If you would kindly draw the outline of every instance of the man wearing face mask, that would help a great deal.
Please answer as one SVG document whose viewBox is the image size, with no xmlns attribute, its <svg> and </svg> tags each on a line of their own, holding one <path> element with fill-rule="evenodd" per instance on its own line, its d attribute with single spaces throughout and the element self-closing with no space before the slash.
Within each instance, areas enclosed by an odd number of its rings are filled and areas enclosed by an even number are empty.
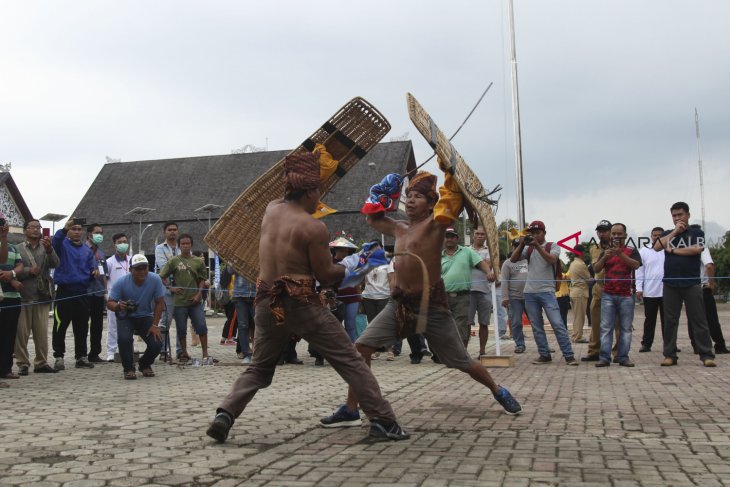
<svg viewBox="0 0 730 487">
<path fill-rule="evenodd" d="M 130 272 L 130 262 L 128 238 L 125 233 L 118 233 L 112 236 L 115 248 L 115 254 L 106 260 L 106 265 L 108 270 L 107 289 L 108 293 L 116 281 Z M 117 335 L 117 321 L 115 313 L 107 313 L 107 321 L 108 325 L 107 336 L 107 362 L 113 362 L 118 348 Z"/>
<path fill-rule="evenodd" d="M 55 359 L 55 369 L 60 370 L 65 369 L 64 359 L 65 351 L 65 336 L 68 326 L 72 323 L 75 347 L 76 368 L 94 368 L 93 364 L 88 361 L 86 340 L 88 332 L 89 310 L 89 298 L 87 294 L 90 281 L 99 275 L 92 250 L 82 241 L 85 220 L 71 217 L 66 223 L 63 229 L 58 230 L 53 236 L 52 245 L 59 257 L 60 263 L 53 276 L 57 286 L 56 300 L 54 304 L 54 326 L 52 334 L 52 343 Z"/>
<path fill-rule="evenodd" d="M 106 255 L 99 246 L 103 241 L 103 228 L 97 223 L 87 226 L 87 240 L 86 245 L 90 248 L 94 255 L 95 265 L 98 271 L 96 278 L 91 281 L 88 288 L 89 298 L 90 334 L 90 348 L 88 358 L 89 362 L 94 363 L 104 362 L 100 357 L 102 350 L 101 339 L 102 341 L 103 322 L 105 302 L 106 282 L 108 274 L 108 270 L 106 266 Z"/>
</svg>

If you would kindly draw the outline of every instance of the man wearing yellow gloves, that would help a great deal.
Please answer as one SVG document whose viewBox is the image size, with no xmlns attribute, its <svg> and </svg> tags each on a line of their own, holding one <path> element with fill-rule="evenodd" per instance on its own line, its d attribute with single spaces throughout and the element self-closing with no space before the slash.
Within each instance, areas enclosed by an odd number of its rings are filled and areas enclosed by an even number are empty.
<svg viewBox="0 0 730 487">
<path fill-rule="evenodd" d="M 362 210 L 367 216 L 368 223 L 378 232 L 395 237 L 395 285 L 391 290 L 391 300 L 357 340 L 356 347 L 369 365 L 372 352 L 414 332 L 419 311 L 418 307 L 423 292 L 429 292 L 427 326 L 424 334 L 434 352 L 446 366 L 463 371 L 488 388 L 507 413 L 513 415 L 521 413 L 522 407 L 507 389 L 496 384 L 487 370 L 467 353 L 448 305 L 444 284 L 441 278 L 441 252 L 446 230 L 463 210 L 463 196 L 455 180 L 447 172 L 444 185 L 436 192 L 436 176 L 420 171 L 411 180 L 406 192 L 406 214 L 409 220 L 397 221 L 385 216 L 386 211 L 392 211 L 399 196 L 401 179 L 399 175 L 387 175 L 380 184 L 374 185 Z M 359 415 L 356 396 L 350 388 L 346 404 L 342 405 L 331 415 L 321 420 L 324 427 L 348 426 L 358 423 Z M 424 287 L 423 264 L 428 273 L 429 290 Z"/>
</svg>

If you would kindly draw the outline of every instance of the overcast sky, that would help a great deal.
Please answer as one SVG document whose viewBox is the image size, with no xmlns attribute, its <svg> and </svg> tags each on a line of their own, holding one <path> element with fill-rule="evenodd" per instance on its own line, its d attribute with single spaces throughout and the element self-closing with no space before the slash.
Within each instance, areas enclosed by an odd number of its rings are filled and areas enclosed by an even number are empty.
<svg viewBox="0 0 730 487">
<path fill-rule="evenodd" d="M 0 163 L 12 162 L 11 172 L 33 214 L 72 212 L 109 156 L 127 161 L 224 154 L 248 144 L 279 150 L 293 148 L 350 98 L 361 95 L 375 105 L 394 127 L 384 140 L 409 134 L 419 163 L 430 155 L 429 147 L 408 119 L 404 93 L 413 93 L 447 135 L 456 129 L 490 81 L 495 85 L 453 143 L 487 187 L 504 186 L 497 219 L 517 218 L 506 0 L 466 1 L 195 1 L 0 1 Z M 708 234 L 718 236 L 730 227 L 728 190 L 730 145 L 730 2 L 686 0 L 514 0 L 522 128 L 526 215 L 546 221 L 549 241 L 580 231 L 587 240 L 599 219 L 626 222 L 631 234 L 644 236 L 653 225 L 672 226 L 668 207 L 677 200 L 688 201 L 694 219 L 701 216 L 694 109 L 699 109 Z"/>
</svg>

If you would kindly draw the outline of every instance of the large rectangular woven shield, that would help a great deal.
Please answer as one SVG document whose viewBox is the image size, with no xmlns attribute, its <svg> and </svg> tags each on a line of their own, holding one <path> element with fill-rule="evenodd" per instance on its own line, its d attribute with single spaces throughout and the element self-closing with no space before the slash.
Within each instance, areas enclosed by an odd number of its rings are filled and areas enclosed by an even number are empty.
<svg viewBox="0 0 730 487">
<path fill-rule="evenodd" d="M 209 247 L 216 252 L 241 275 L 254 282 L 259 275 L 259 235 L 264 212 L 269 202 L 284 197 L 284 172 L 282 159 L 252 183 L 231 205 L 205 236 L 204 240 Z M 290 154 L 305 151 L 312 151 L 317 143 L 323 144 L 334 159 L 339 161 L 337 171 L 322 184 L 323 196 L 383 138 L 391 128 L 389 123 L 379 111 L 363 98 L 355 97 L 345 105 Z"/>
<path fill-rule="evenodd" d="M 449 170 L 453 170 L 453 175 L 469 204 L 473 207 L 486 231 L 487 243 L 494 272 L 498 280 L 500 273 L 499 248 L 498 233 L 494 215 L 493 206 L 487 201 L 486 192 L 480 181 L 451 143 L 448 138 L 438 127 L 433 120 L 412 94 L 408 93 L 407 100 L 409 115 L 411 120 Z"/>
</svg>

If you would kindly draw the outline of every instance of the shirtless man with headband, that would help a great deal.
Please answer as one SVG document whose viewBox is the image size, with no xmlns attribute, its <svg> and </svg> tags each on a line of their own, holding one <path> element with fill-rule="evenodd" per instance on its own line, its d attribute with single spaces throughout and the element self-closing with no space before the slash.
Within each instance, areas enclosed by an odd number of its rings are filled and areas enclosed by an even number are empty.
<svg viewBox="0 0 730 487">
<path fill-rule="evenodd" d="M 324 304 L 324 300 L 315 290 L 315 279 L 323 285 L 337 284 L 353 272 L 341 264 L 334 264 L 328 247 L 329 237 L 326 225 L 310 216 L 316 209 L 320 194 L 320 175 L 319 152 L 289 155 L 285 161 L 286 197 L 272 202 L 267 206 L 262 223 L 259 249 L 260 267 L 255 308 L 256 336 L 252 363 L 235 381 L 229 394 L 218 407 L 216 416 L 207 431 L 208 436 L 224 443 L 234 422 L 259 390 L 271 385 L 280 351 L 293 334 L 302 337 L 314 346 L 349 385 L 371 423 L 370 436 L 387 439 L 406 439 L 410 436 L 400 428 L 390 404 L 383 398 L 378 383 L 363 359 L 357 352 L 341 324 Z"/>
<path fill-rule="evenodd" d="M 440 189 L 441 197 L 436 191 L 436 176 L 424 171 L 413 176 L 406 191 L 406 209 L 407 221 L 397 221 L 385 216 L 385 211 L 392 211 L 400 194 L 401 177 L 394 174 L 386 176 L 382 182 L 372 187 L 369 197 L 361 211 L 367 215 L 367 222 L 378 232 L 395 237 L 395 279 L 397 284 L 391 291 L 391 300 L 366 329 L 356 342 L 357 348 L 369 365 L 372 353 L 381 347 L 414 333 L 419 304 L 424 287 L 423 273 L 420 258 L 428 271 L 430 286 L 427 325 L 424 335 L 433 351 L 446 366 L 466 373 L 473 379 L 488 388 L 508 415 L 521 414 L 522 408 L 506 388 L 497 385 L 485 367 L 470 357 L 462 341 L 447 303 L 447 297 L 441 275 L 441 251 L 446 230 L 460 214 L 463 207 L 463 195 L 450 174 L 446 173 L 444 185 Z M 350 387 L 346 404 L 342 405 L 331 415 L 322 419 L 321 424 L 325 427 L 351 426 L 359 424 L 357 392 Z"/>
</svg>

